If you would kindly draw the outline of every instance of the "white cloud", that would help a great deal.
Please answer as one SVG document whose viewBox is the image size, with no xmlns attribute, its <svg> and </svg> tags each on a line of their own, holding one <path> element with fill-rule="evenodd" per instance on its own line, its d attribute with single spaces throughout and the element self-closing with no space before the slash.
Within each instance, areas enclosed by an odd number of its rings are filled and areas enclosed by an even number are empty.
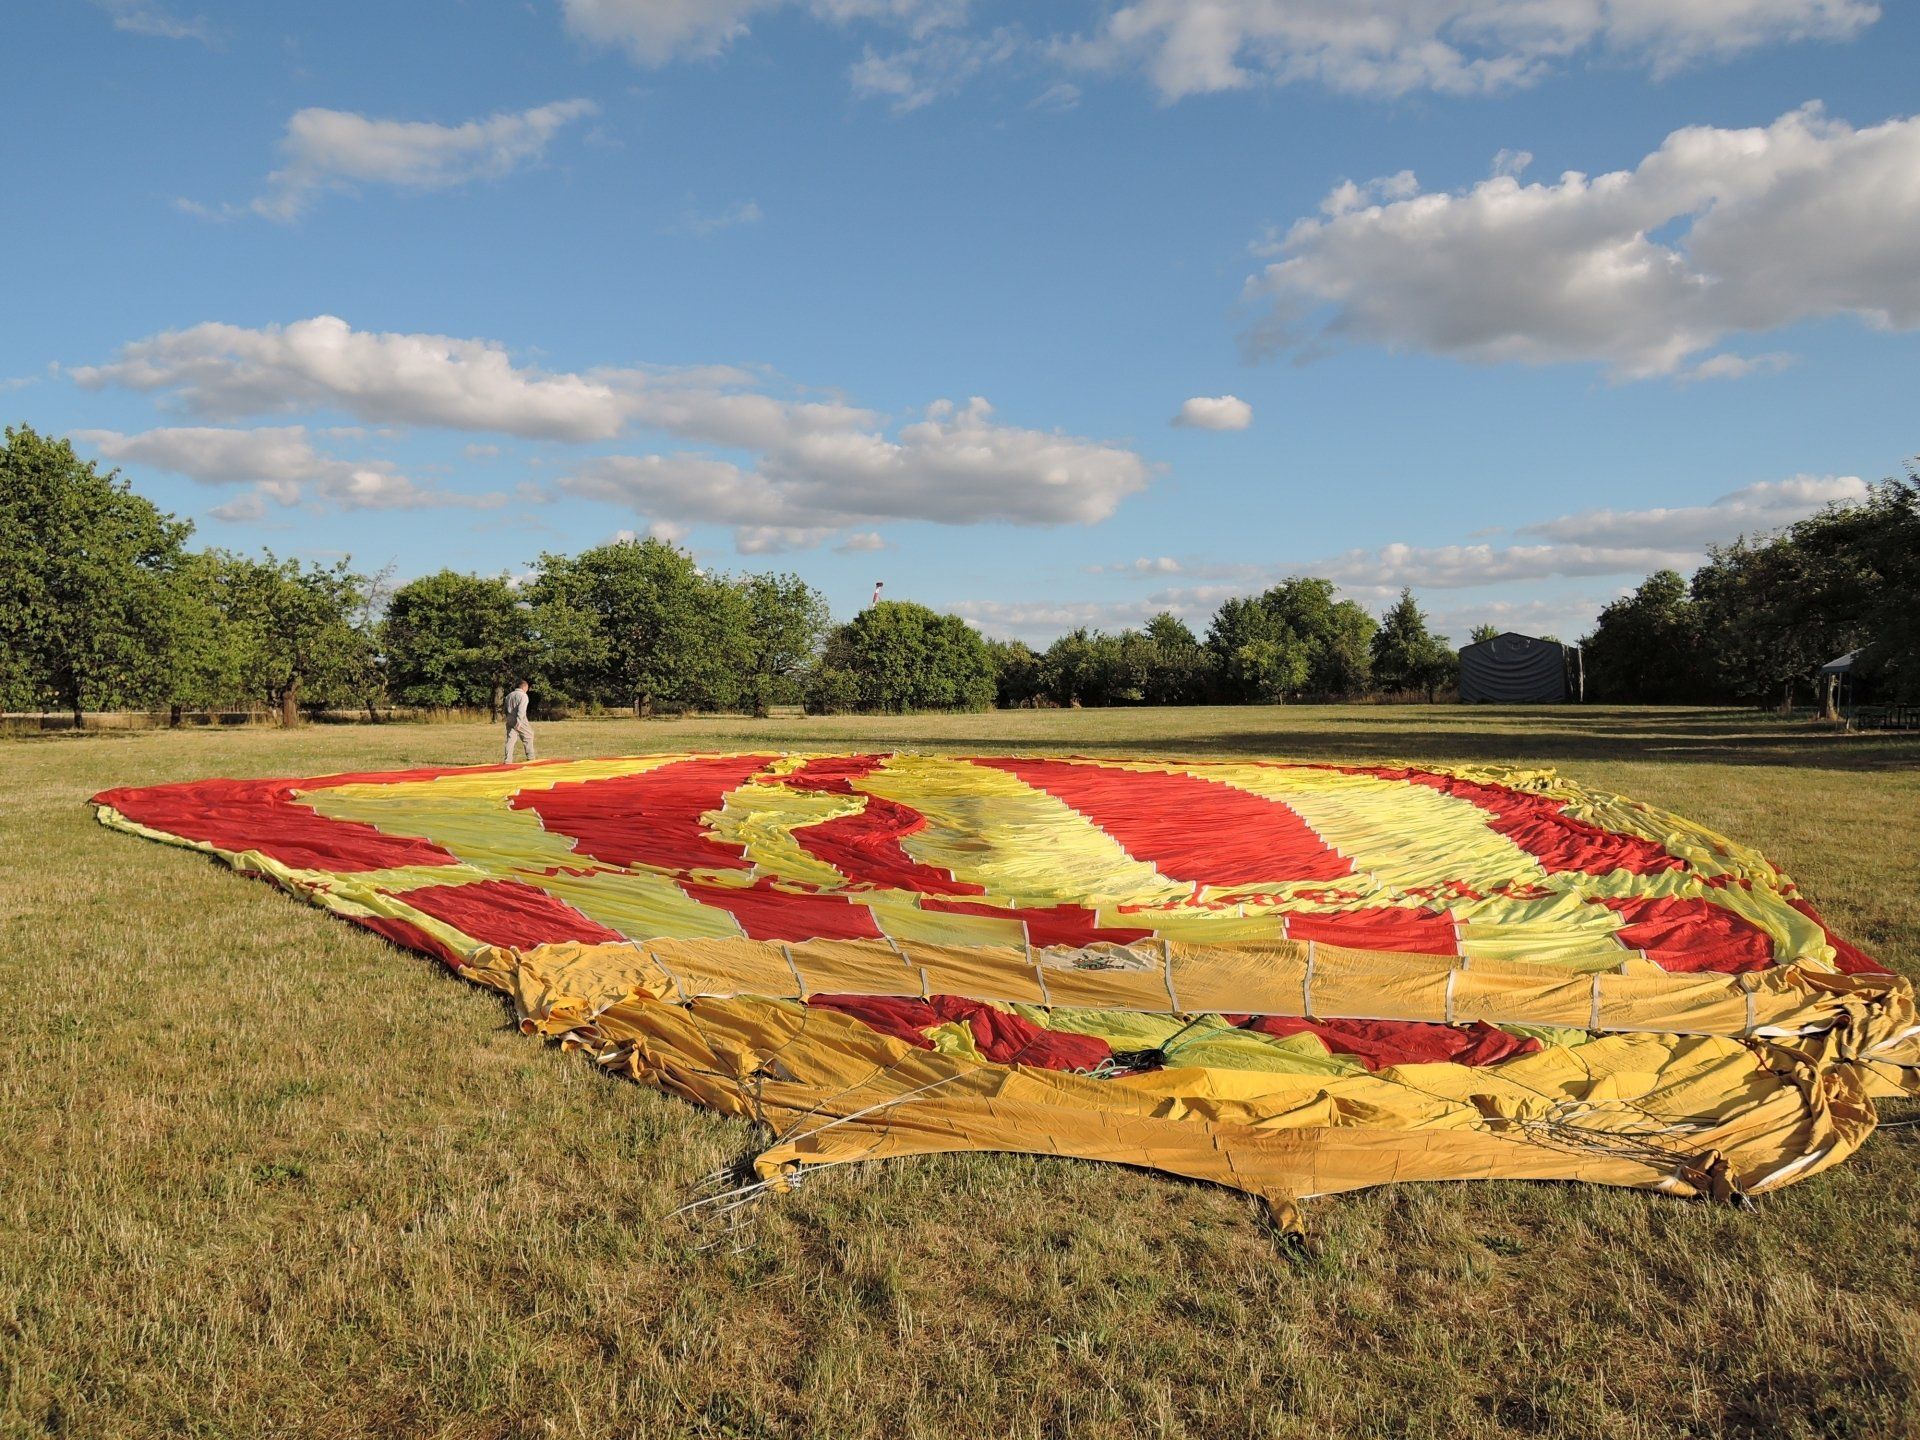
<svg viewBox="0 0 1920 1440">
<path fill-rule="evenodd" d="M 882 551 L 892 547 L 879 532 L 868 531 L 851 533 L 834 547 L 837 553 L 850 554 Z"/>
<path fill-rule="evenodd" d="M 605 380 L 570 374 L 550 375 L 516 366 L 497 342 L 432 335 L 358 332 L 336 317 L 321 316 L 291 324 L 253 329 L 211 322 L 130 343 L 108 365 L 75 367 L 70 373 L 80 385 L 95 389 L 110 384 L 147 392 L 165 392 L 193 415 L 219 420 L 331 406 L 373 423 L 427 424 L 555 439 L 602 440 L 618 434 L 628 414 L 628 399 Z"/>
<path fill-rule="evenodd" d="M 1501 174 L 1456 193 L 1411 193 L 1386 200 L 1346 184 L 1332 192 L 1323 217 L 1298 220 L 1277 245 L 1277 260 L 1248 282 L 1247 295 L 1265 311 L 1246 339 L 1253 354 L 1287 350 L 1305 356 L 1335 344 L 1368 343 L 1483 362 L 1602 362 L 1621 378 L 1669 375 L 1729 335 L 1763 332 L 1804 320 L 1848 314 L 1882 329 L 1920 327 L 1920 266 L 1913 263 L 1914 236 L 1920 233 L 1920 116 L 1856 130 L 1809 105 L 1758 129 L 1696 127 L 1675 131 L 1634 169 L 1592 177 L 1569 171 L 1556 184 L 1525 184 Z M 1743 364 L 1715 358 L 1695 368 L 1700 378 L 1731 375 Z M 1682 232 L 1670 241 L 1652 238 L 1677 226 Z"/>
<path fill-rule="evenodd" d="M 677 59 L 712 58 L 749 32 L 751 19 L 788 6 L 793 0 L 560 0 L 567 29 L 587 42 L 623 48 L 639 64 L 656 67 Z M 818 19 L 838 24 L 862 21 L 887 23 L 917 39 L 963 20 L 968 0 L 814 0 L 805 7 Z"/>
<path fill-rule="evenodd" d="M 1513 601 L 1490 600 L 1438 606 L 1427 610 L 1431 628 L 1451 641 L 1456 647 L 1469 643 L 1474 627 L 1488 623 L 1503 632 L 1511 631 L 1532 636 L 1554 636 L 1566 643 L 1575 643 L 1591 629 L 1600 609 L 1613 597 L 1574 596 Z"/>
<path fill-rule="evenodd" d="M 1566 576 L 1642 574 L 1666 567 L 1684 568 L 1701 556 L 1690 546 L 1611 546 L 1570 543 L 1510 546 L 1472 545 L 1416 546 L 1396 542 L 1372 550 L 1358 549 L 1323 558 L 1298 570 L 1331 579 L 1345 586 L 1371 587 L 1384 590 L 1461 588 Z"/>
<path fill-rule="evenodd" d="M 1372 549 L 1357 549 L 1281 567 L 1195 566 L 1178 572 L 1225 582 L 1161 591 L 1148 600 L 1189 607 L 1216 605 L 1227 596 L 1251 593 L 1291 573 L 1330 578 L 1358 599 L 1380 600 L 1407 586 L 1417 591 L 1462 589 L 1565 578 L 1616 576 L 1637 578 L 1666 567 L 1688 572 L 1703 562 L 1709 545 L 1729 542 L 1740 535 L 1775 530 L 1831 504 L 1859 501 L 1868 491 L 1860 477 L 1801 475 L 1778 481 L 1757 482 L 1699 506 L 1621 510 L 1598 509 L 1563 515 L 1519 527 L 1518 533 L 1546 543 L 1507 545 L 1485 543 L 1423 546 L 1395 542 Z M 1155 563 L 1142 558 L 1130 568 L 1153 574 Z"/>
<path fill-rule="evenodd" d="M 993 521 L 1032 525 L 1090 524 L 1109 517 L 1125 497 L 1147 486 L 1147 463 L 1131 450 L 1071 436 L 1004 425 L 993 420 L 991 407 L 977 397 L 962 408 L 943 401 L 890 437 L 871 413 L 844 406 L 788 403 L 763 395 L 704 393 L 644 397 L 648 422 L 701 439 L 760 451 L 753 467 L 701 454 L 614 456 L 589 461 L 559 483 L 569 494 L 629 505 L 642 513 L 735 526 L 738 547 L 756 552 L 810 547 L 861 521 L 897 518 L 963 525 Z"/>
<path fill-rule="evenodd" d="M 1797 357 L 1785 352 L 1770 352 L 1748 356 L 1724 352 L 1707 357 L 1679 372 L 1675 378 L 1685 384 L 1705 380 L 1738 379 L 1752 375 L 1778 373 L 1794 364 Z"/>
<path fill-rule="evenodd" d="M 717 212 L 706 213 L 691 209 L 684 210 L 669 229 L 671 233 L 703 238 L 727 229 L 760 223 L 764 218 L 763 213 L 756 202 L 748 200 L 735 203 Z"/>
<path fill-rule="evenodd" d="M 1530 85 L 1582 53 L 1595 53 L 1667 75 L 1699 60 L 1789 41 L 1846 39 L 1879 17 L 1879 7 L 1862 0 L 1420 0 L 1136 0 L 1113 9 L 1091 35 L 1057 43 L 1054 52 L 1067 62 L 1102 68 L 1141 69 L 1165 100 L 1265 84 L 1312 82 L 1347 93 L 1388 97 L 1423 90 L 1459 95 L 1492 93 Z"/>
<path fill-rule="evenodd" d="M 980 37 L 943 33 L 884 54 L 870 48 L 849 68 L 849 79 L 855 96 L 887 100 L 896 114 L 907 113 L 960 90 L 985 68 L 1005 63 L 1019 51 L 1021 42 L 1013 30 L 1001 28 Z"/>
<path fill-rule="evenodd" d="M 591 101 L 575 98 L 514 113 L 501 113 L 455 125 L 373 118 L 355 112 L 309 107 L 292 115 L 280 146 L 284 164 L 268 176 L 266 191 L 249 205 L 254 213 L 282 222 L 299 218 L 321 194 L 369 183 L 414 191 L 445 189 L 483 179 L 498 178 L 541 158 L 555 135 L 569 122 L 596 113 Z M 181 206 L 202 215 L 218 213 L 188 200 Z"/>
<path fill-rule="evenodd" d="M 623 46 L 638 64 L 659 65 L 675 58 L 713 57 L 746 32 L 750 16 L 777 8 L 784 0 L 562 0 L 561 8 L 568 30 L 592 43 Z"/>
<path fill-rule="evenodd" d="M 1111 632 L 1130 627 L 1137 628 L 1169 606 L 1140 601 L 1104 602 L 967 600 L 943 607 L 990 637 L 1020 639 L 1043 647 L 1061 634 L 1082 627 Z"/>
<path fill-rule="evenodd" d="M 1624 510 L 1595 509 L 1523 526 L 1519 532 L 1556 541 L 1611 545 L 1644 545 L 1697 552 L 1709 544 L 1729 542 L 1740 534 L 1773 531 L 1811 514 L 1830 503 L 1856 503 L 1865 499 L 1869 488 L 1860 477 L 1797 475 L 1784 480 L 1759 482 L 1726 494 L 1705 505 Z"/>
<path fill-rule="evenodd" d="M 130 33 L 157 38 L 196 40 L 209 45 L 213 44 L 215 37 L 207 20 L 199 15 L 187 18 L 176 15 L 151 0 L 95 0 L 96 5 L 113 17 L 114 28 Z"/>
<path fill-rule="evenodd" d="M 155 394 L 196 416 L 216 420 L 333 408 L 370 423 L 430 425 L 577 442 L 608 440 L 636 428 L 659 430 L 695 443 L 753 453 L 750 460 L 698 452 L 617 455 L 579 463 L 562 485 L 570 493 L 625 503 L 656 519 L 734 525 L 739 543 L 761 551 L 817 544 L 849 526 L 889 519 L 1057 525 L 1097 523 L 1149 483 L 1152 469 L 1130 448 L 1072 435 L 1002 424 L 984 399 L 934 402 L 919 418 L 896 427 L 876 412 L 838 400 L 811 400 L 773 392 L 773 377 L 742 367 L 604 369 L 585 373 L 549 373 L 515 365 L 505 348 L 489 340 L 355 331 L 342 320 L 325 317 L 256 329 L 209 323 L 131 343 L 109 363 L 70 371 L 83 387 L 121 386 Z"/>
<path fill-rule="evenodd" d="M 1250 426 L 1253 414 L 1251 404 L 1231 395 L 1215 397 L 1198 396 L 1186 399 L 1171 423 L 1178 427 L 1223 431 L 1244 430 Z"/>
<path fill-rule="evenodd" d="M 267 500 L 286 507 L 303 503 L 346 510 L 442 507 L 495 508 L 506 501 L 500 494 L 473 496 L 422 486 L 384 461 L 348 461 L 317 450 L 304 426 L 234 429 L 207 427 L 162 428 L 131 435 L 105 430 L 81 431 L 75 436 L 107 459 L 170 471 L 207 485 L 251 485 L 249 493 L 215 507 L 210 513 L 225 520 L 254 520 L 264 517 Z"/>
<path fill-rule="evenodd" d="M 896 110 L 911 110 L 955 89 L 986 68 L 1018 59 L 1085 70 L 1142 73 L 1164 100 L 1240 88 L 1308 83 L 1351 94 L 1386 98 L 1423 90 L 1455 95 L 1498 93 L 1530 85 L 1587 58 L 1629 64 L 1663 77 L 1700 61 L 1786 42 L 1848 39 L 1879 18 L 1873 0 L 1146 0 L 1082 5 L 1091 23 L 1083 33 L 1038 40 L 1012 26 L 966 32 L 967 0 L 561 0 L 569 31 L 590 43 L 621 47 L 642 66 L 716 57 L 747 35 L 756 19 L 779 10 L 803 10 L 822 22 L 845 26 L 860 22 L 907 35 L 909 43 L 888 52 L 869 45 L 850 73 L 856 92 L 891 100 Z M 1043 92 L 1042 105 L 1072 105 L 1078 90 L 1064 81 Z"/>
</svg>

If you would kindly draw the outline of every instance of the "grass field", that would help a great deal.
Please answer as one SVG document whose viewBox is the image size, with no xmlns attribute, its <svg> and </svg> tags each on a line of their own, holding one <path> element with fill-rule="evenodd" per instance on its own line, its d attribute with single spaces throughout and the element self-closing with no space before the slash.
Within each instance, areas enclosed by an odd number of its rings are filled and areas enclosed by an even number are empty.
<svg viewBox="0 0 1920 1440">
<path fill-rule="evenodd" d="M 397 726 L 49 738 L 0 746 L 0 970 L 12 999 L 0 1051 L 0 1435 L 864 1436 L 1891 1436 L 1920 1434 L 1920 1128 L 1887 1128 L 1850 1163 L 1744 1211 L 1623 1192 L 1525 1183 L 1405 1186 L 1313 1204 L 1311 1254 L 1288 1259 L 1241 1196 L 1120 1168 L 986 1155 L 838 1169 L 759 1209 L 755 1244 L 741 1256 L 699 1254 L 671 1212 L 692 1179 L 753 1149 L 750 1130 L 625 1081 L 513 1031 L 501 999 L 319 911 L 195 856 L 101 829 L 83 800 L 106 785 L 498 759 L 491 727 Z M 1741 712 L 1497 711 L 1419 707 L 1000 713 L 950 717 L 544 725 L 542 753 L 572 757 L 730 744 L 1551 762 L 1579 781 L 1628 793 L 1757 845 L 1797 879 L 1837 929 L 1906 974 L 1920 974 L 1920 737 L 1842 737 Z"/>
</svg>

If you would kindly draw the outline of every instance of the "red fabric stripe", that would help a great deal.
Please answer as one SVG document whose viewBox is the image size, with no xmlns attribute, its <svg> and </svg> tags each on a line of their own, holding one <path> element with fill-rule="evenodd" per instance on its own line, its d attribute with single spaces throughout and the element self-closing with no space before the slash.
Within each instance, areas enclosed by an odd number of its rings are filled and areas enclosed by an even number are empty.
<svg viewBox="0 0 1920 1440">
<path fill-rule="evenodd" d="M 1030 943 L 1041 946 L 1080 946 L 1103 941 L 1124 944 L 1150 937 L 1154 932 L 1148 929 L 1098 927 L 1096 911 L 1066 904 L 1045 908 L 1011 908 L 982 903 L 928 897 L 919 902 L 922 910 L 983 916 L 1024 923 Z"/>
<path fill-rule="evenodd" d="M 913 860 L 901 843 L 905 837 L 926 828 L 926 817 L 908 806 L 879 796 L 865 795 L 862 811 L 794 829 L 794 839 L 807 853 L 837 869 L 853 885 L 906 890 L 939 895 L 976 895 L 986 893 L 981 885 L 957 881 L 951 872 Z M 800 792 L 856 794 L 851 783 L 870 774 L 885 762 L 884 754 L 814 759 L 785 777 L 770 777 L 770 781 Z"/>
<path fill-rule="evenodd" d="M 543 890 L 512 880 L 491 880 L 462 885 L 432 886 L 388 893 L 420 911 L 448 923 L 483 943 L 521 948 L 567 941 L 594 943 L 622 942 L 626 937 L 599 924 Z"/>
<path fill-rule="evenodd" d="M 1111 1048 L 1103 1039 L 1074 1032 L 1051 1030 L 980 1001 L 948 995 L 936 995 L 924 1000 L 912 996 L 814 995 L 807 1003 L 853 1016 L 874 1029 L 921 1048 L 932 1048 L 925 1031 L 945 1022 L 965 1022 L 981 1055 L 996 1063 L 1029 1065 L 1054 1070 L 1089 1070 L 1111 1056 Z"/>
<path fill-rule="evenodd" d="M 1220 886 L 1337 879 L 1353 873 L 1352 863 L 1323 842 L 1290 807 L 1225 784 L 1190 774 L 1124 770 L 1100 765 L 1048 760 L 981 758 L 972 763 L 1005 771 L 1071 806 L 1111 836 L 1133 856 L 1150 863 L 1171 879 Z"/>
<path fill-rule="evenodd" d="M 699 756 L 630 775 L 561 783 L 548 789 L 521 791 L 511 798 L 513 808 L 534 810 L 547 830 L 573 839 L 575 852 L 616 866 L 642 865 L 683 872 L 698 869 L 749 869 L 742 847 L 713 839 L 700 817 L 720 807 L 727 795 L 765 767 L 773 756 Z"/>
<path fill-rule="evenodd" d="M 459 969 L 463 960 L 448 947 L 411 921 L 395 917 L 373 916 L 349 916 L 358 924 L 381 935 L 395 945 L 440 959 L 452 968 Z"/>
<path fill-rule="evenodd" d="M 794 942 L 813 939 L 878 939 L 883 937 L 870 909 L 839 895 L 775 890 L 770 879 L 763 878 L 748 889 L 680 880 L 682 891 L 701 903 L 721 908 L 734 916 L 750 939 Z"/>
<path fill-rule="evenodd" d="M 1309 940 L 1355 948 L 1441 955 L 1458 954 L 1456 934 L 1451 916 L 1414 907 L 1379 906 L 1326 914 L 1286 912 L 1287 938 L 1304 941 Z"/>
<path fill-rule="evenodd" d="M 1360 774 L 1425 786 L 1469 803 L 1493 816 L 1490 828 L 1505 836 L 1549 870 L 1604 874 L 1617 870 L 1643 874 L 1684 868 L 1684 862 L 1648 839 L 1609 831 L 1563 813 L 1564 802 L 1498 785 L 1474 783 L 1454 777 L 1403 768 L 1371 767 L 1338 767 L 1343 773 Z"/>
<path fill-rule="evenodd" d="M 1244 1028 L 1282 1038 L 1306 1032 L 1318 1036 L 1331 1052 L 1357 1057 L 1369 1072 L 1391 1065 L 1418 1063 L 1453 1063 L 1474 1066 L 1490 1065 L 1541 1049 L 1537 1038 L 1515 1036 L 1483 1022 L 1458 1027 L 1432 1022 L 1360 1020 L 1312 1020 L 1294 1017 L 1267 1016 L 1250 1018 Z"/>
<path fill-rule="evenodd" d="M 108 790 L 94 797 L 95 803 L 110 805 L 135 823 L 234 853 L 256 851 L 289 867 L 344 873 L 403 866 L 438 866 L 458 863 L 456 857 L 424 839 L 386 833 L 365 823 L 325 818 L 296 800 L 299 792 L 354 783 L 384 783 L 389 776 L 340 775 L 315 779 L 214 779 L 149 787 Z"/>
<path fill-rule="evenodd" d="M 1704 898 L 1637 897 L 1595 900 L 1624 917 L 1616 938 L 1626 947 L 1644 950 L 1650 958 L 1667 971 L 1737 973 L 1769 968 L 1774 962 L 1771 938 L 1765 931 L 1730 910 Z"/>
<path fill-rule="evenodd" d="M 1818 925 L 1829 942 L 1835 948 L 1835 966 L 1845 974 L 1887 974 L 1891 972 L 1868 953 L 1834 933 L 1810 904 L 1795 896 L 1787 901 L 1790 905 Z"/>
</svg>

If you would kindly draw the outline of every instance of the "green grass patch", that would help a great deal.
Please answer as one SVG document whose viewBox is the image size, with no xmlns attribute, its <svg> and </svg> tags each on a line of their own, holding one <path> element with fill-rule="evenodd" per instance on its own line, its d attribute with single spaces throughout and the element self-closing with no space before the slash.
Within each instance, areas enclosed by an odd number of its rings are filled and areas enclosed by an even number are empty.
<svg viewBox="0 0 1920 1440">
<path fill-rule="evenodd" d="M 98 788 L 214 776 L 318 773 L 497 759 L 493 727 L 389 726 L 52 737 L 0 745 L 0 972 L 13 999 L 0 1078 L 0 1435 L 869 1436 L 1888 1436 L 1920 1432 L 1920 1128 L 1883 1131 L 1850 1163 L 1742 1212 L 1634 1193 L 1549 1184 L 1414 1185 L 1312 1204 L 1308 1253 L 1283 1254 L 1243 1196 L 1113 1167 L 1005 1156 L 941 1157 L 829 1172 L 759 1209 L 745 1254 L 701 1253 L 670 1214 L 693 1179 L 750 1151 L 751 1132 L 517 1034 L 500 1000 L 298 901 L 191 854 L 105 831 L 82 802 Z M 1906 974 L 1920 973 L 1920 737 L 1845 736 L 1740 712 L 1360 706 L 543 725 L 543 756 L 770 745 L 1537 763 L 1685 814 L 1761 849 L 1793 875 L 1836 928 Z"/>
</svg>

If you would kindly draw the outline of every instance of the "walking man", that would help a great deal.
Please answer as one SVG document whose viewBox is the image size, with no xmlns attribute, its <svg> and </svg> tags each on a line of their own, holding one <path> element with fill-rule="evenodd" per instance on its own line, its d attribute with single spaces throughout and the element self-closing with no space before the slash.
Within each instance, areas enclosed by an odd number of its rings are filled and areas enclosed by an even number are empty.
<svg viewBox="0 0 1920 1440">
<path fill-rule="evenodd" d="M 533 731 L 528 718 L 528 682 L 523 680 L 508 693 L 505 700 L 505 722 L 506 726 L 504 763 L 513 764 L 516 740 L 522 746 L 525 761 L 535 760 L 535 744 Z"/>
</svg>

